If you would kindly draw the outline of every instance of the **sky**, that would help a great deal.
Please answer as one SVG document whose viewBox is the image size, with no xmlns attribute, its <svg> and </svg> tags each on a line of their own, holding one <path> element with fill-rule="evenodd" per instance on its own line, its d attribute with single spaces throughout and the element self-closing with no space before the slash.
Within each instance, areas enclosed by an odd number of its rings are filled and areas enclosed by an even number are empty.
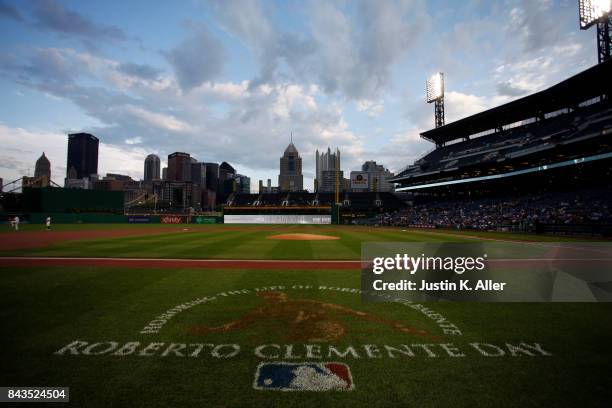
<svg viewBox="0 0 612 408">
<path fill-rule="evenodd" d="M 0 176 L 6 182 L 34 172 L 34 163 L 44 150 L 52 165 L 52 180 L 62 185 L 66 172 L 67 133 L 90 132 L 100 139 L 99 174 L 119 173 L 142 179 L 145 155 L 157 153 L 165 166 L 168 154 L 184 150 L 200 161 L 228 162 L 240 173 L 251 177 L 251 188 L 255 192 L 259 178 L 278 183 L 279 159 L 292 138 L 303 160 L 304 187 L 312 190 L 316 150 L 339 147 L 345 176 L 371 159 L 396 172 L 434 148 L 418 134 L 433 127 L 433 106 L 425 102 L 425 79 L 435 72 L 444 72 L 446 123 L 546 88 L 597 63 L 595 31 L 579 31 L 577 0 L 433 1 L 405 0 L 282 0 L 154 1 L 0 0 Z"/>
</svg>

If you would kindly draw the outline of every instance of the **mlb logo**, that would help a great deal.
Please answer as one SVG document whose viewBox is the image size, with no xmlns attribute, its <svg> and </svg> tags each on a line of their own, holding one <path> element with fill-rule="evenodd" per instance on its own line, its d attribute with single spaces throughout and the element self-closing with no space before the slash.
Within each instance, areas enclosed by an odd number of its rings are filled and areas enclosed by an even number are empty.
<svg viewBox="0 0 612 408">
<path fill-rule="evenodd" d="M 293 391 L 348 391 L 353 389 L 354 385 L 349 366 L 343 363 L 329 362 L 308 362 L 298 363 L 276 362 L 264 362 L 259 365 L 255 375 L 254 388 L 260 390 Z"/>
</svg>

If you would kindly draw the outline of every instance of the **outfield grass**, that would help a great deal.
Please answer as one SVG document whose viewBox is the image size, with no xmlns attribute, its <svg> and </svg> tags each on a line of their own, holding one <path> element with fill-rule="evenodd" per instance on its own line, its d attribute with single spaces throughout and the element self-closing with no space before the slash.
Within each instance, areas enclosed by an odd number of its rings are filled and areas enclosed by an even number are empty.
<svg viewBox="0 0 612 408">
<path fill-rule="evenodd" d="M 182 228 L 175 226 L 167 226 L 169 233 L 159 232 L 147 233 L 151 226 L 113 224 L 89 225 L 62 225 L 53 228 L 58 231 L 74 231 L 104 229 L 130 229 L 143 232 L 143 235 L 60 242 L 48 247 L 14 251 L 0 251 L 0 255 L 57 256 L 82 257 L 131 257 L 154 258 L 202 258 L 225 259 L 360 259 L 361 243 L 370 242 L 473 242 L 481 238 L 499 240 L 549 241 L 572 240 L 566 238 L 520 234 L 417 230 L 413 229 L 409 230 L 398 228 L 369 228 L 350 226 L 240 226 L 232 225 L 200 226 L 186 225 Z M 266 239 L 270 236 L 294 232 L 335 236 L 341 239 L 330 241 L 283 241 Z M 26 230 L 41 230 L 40 226 L 28 225 Z M 10 231 L 0 236 L 8 239 Z"/>
<path fill-rule="evenodd" d="M 414 325 L 432 332 L 438 331 L 435 323 L 403 305 L 383 303 L 362 303 L 358 295 L 338 291 L 292 290 L 290 285 L 329 285 L 359 288 L 359 273 L 343 271 L 169 270 L 63 268 L 15 269 L 2 268 L 0 272 L 0 314 L 3 325 L 3 346 L 0 350 L 2 364 L 0 383 L 7 385 L 45 385 L 70 386 L 73 406 L 130 406 L 134 407 L 197 406 L 507 406 L 605 406 L 612 396 L 612 383 L 609 368 L 612 363 L 609 346 L 612 342 L 612 308 L 607 304 L 515 304 L 441 303 L 430 306 L 458 325 L 464 333 L 461 337 L 446 336 L 440 341 L 463 345 L 472 342 L 506 343 L 539 342 L 553 357 L 484 357 L 470 354 L 467 358 L 417 356 L 413 358 L 343 359 L 351 368 L 356 386 L 353 392 L 317 393 L 289 393 L 253 390 L 252 385 L 255 368 L 260 360 L 250 351 L 258 345 L 270 343 L 287 344 L 284 322 L 264 322 L 230 333 L 212 333 L 198 336 L 186 333 L 185 328 L 193 324 L 219 325 L 241 316 L 261 304 L 261 299 L 251 294 L 224 298 L 208 304 L 199 305 L 178 315 L 159 334 L 145 335 L 138 333 L 151 319 L 174 306 L 199 297 L 226 291 L 284 284 L 291 299 L 312 298 Z M 197 358 L 166 357 L 54 355 L 55 351 L 76 339 L 90 342 L 119 341 L 239 344 L 244 351 L 234 358 L 217 359 L 205 354 Z M 345 337 L 334 343 L 338 346 L 370 344 L 389 345 L 420 343 L 424 341 L 373 323 L 364 323 L 350 316 L 338 318 L 350 329 Z"/>
</svg>

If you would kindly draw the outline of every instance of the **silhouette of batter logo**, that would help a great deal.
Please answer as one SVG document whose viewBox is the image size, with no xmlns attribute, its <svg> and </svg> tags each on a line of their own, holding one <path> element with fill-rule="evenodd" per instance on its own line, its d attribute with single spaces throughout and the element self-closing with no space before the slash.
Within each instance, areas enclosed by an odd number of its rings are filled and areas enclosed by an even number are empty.
<svg viewBox="0 0 612 408">
<path fill-rule="evenodd" d="M 272 321 L 281 323 L 287 330 L 285 337 L 287 341 L 321 342 L 328 342 L 340 340 L 347 334 L 348 327 L 342 320 L 347 317 L 353 317 L 365 322 L 377 323 L 396 331 L 436 341 L 438 338 L 421 329 L 414 328 L 397 321 L 383 318 L 364 312 L 354 310 L 344 306 L 311 299 L 291 299 L 286 293 L 278 291 L 257 291 L 257 296 L 263 299 L 263 303 L 234 320 L 220 326 L 212 327 L 201 325 L 188 326 L 187 332 L 191 334 L 197 334 L 222 333 L 249 328 L 263 321 Z"/>
</svg>

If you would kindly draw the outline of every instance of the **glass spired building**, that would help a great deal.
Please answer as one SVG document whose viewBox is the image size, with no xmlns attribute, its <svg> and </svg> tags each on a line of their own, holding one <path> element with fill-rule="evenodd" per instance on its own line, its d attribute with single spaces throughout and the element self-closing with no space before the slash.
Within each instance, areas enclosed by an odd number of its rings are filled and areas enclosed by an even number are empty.
<svg viewBox="0 0 612 408">
<path fill-rule="evenodd" d="M 302 159 L 292 141 L 285 150 L 283 155 L 280 159 L 279 190 L 290 192 L 303 190 Z"/>
</svg>

